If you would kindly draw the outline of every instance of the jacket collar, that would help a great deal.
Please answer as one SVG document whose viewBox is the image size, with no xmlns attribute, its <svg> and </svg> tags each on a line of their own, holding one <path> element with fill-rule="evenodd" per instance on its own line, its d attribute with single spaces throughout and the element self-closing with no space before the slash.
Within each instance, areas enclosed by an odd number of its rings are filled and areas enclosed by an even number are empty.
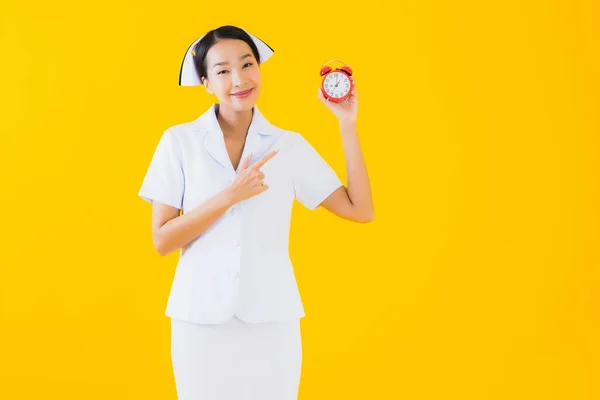
<svg viewBox="0 0 600 400">
<path fill-rule="evenodd" d="M 208 110 L 193 122 L 193 129 L 199 131 L 207 131 L 203 145 L 207 151 L 214 159 L 231 172 L 235 173 L 233 167 L 226 149 L 223 133 L 217 119 L 218 104 L 213 104 Z M 281 130 L 268 122 L 259 110 L 256 104 L 253 109 L 253 117 L 247 133 L 246 142 L 243 151 L 240 163 L 245 159 L 248 154 L 253 153 L 251 164 L 258 160 L 266 152 L 268 148 L 281 134 Z"/>
</svg>

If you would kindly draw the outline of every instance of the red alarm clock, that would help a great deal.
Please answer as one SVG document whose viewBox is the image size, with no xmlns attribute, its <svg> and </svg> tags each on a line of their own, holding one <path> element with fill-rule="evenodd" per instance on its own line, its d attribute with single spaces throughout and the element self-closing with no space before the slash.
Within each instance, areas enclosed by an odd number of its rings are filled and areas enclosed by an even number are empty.
<svg viewBox="0 0 600 400">
<path fill-rule="evenodd" d="M 327 65 L 334 61 L 340 61 L 338 60 L 332 60 L 327 63 L 321 68 L 320 73 L 322 80 L 321 90 L 325 98 L 334 103 L 339 103 L 346 100 L 351 94 L 353 87 L 351 76 L 352 76 L 352 70 L 344 62 L 344 67 L 333 69 Z"/>
</svg>

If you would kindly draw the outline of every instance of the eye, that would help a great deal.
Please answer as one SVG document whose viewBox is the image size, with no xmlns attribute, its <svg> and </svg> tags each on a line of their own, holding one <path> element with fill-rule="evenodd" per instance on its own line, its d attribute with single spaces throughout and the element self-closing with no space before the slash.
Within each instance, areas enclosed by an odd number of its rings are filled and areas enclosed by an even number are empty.
<svg viewBox="0 0 600 400">
<path fill-rule="evenodd" d="M 250 66 L 254 64 L 250 62 L 247 63 L 243 66 L 245 67 L 246 65 Z"/>
<path fill-rule="evenodd" d="M 227 70 L 221 70 L 223 71 L 219 71 L 217 74 L 217 75 L 221 74 L 225 72 L 227 72 Z"/>
</svg>

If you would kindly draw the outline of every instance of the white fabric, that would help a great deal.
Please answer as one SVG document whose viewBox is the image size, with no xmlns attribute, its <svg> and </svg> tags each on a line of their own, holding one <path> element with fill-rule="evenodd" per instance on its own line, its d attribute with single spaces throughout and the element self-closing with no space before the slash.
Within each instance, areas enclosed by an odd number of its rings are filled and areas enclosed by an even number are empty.
<svg viewBox="0 0 600 400">
<path fill-rule="evenodd" d="M 199 78 L 195 65 L 192 51 L 196 45 L 205 35 L 203 35 L 192 43 L 188 48 L 180 69 L 179 86 L 197 86 L 202 84 Z M 274 50 L 263 41 L 255 36 L 244 30 L 249 35 L 256 46 L 259 53 L 260 61 L 261 64 L 265 62 L 274 54 Z"/>
<path fill-rule="evenodd" d="M 229 322 L 219 325 L 200 325 L 171 319 L 171 352 L 174 377 L 178 400 L 297 400 L 301 374 L 302 354 L 300 326 L 299 320 L 259 324 L 247 324 L 234 317 Z"/>
<path fill-rule="evenodd" d="M 252 164 L 272 149 L 280 149 L 279 153 L 262 167 L 269 190 L 233 206 L 204 232 L 181 251 L 166 309 L 166 315 L 175 319 L 204 324 L 218 324 L 227 321 L 234 315 L 247 322 L 269 322 L 298 319 L 305 315 L 288 250 L 291 213 L 294 198 L 309 209 L 315 209 L 335 190 L 343 185 L 335 172 L 316 150 L 301 134 L 281 129 L 270 124 L 255 106 L 253 119 L 248 132 L 242 160 L 252 151 Z M 171 127 L 162 134 L 138 194 L 148 202 L 157 201 L 182 209 L 185 213 L 197 207 L 232 183 L 236 175 L 227 153 L 223 137 L 216 116 L 216 103 L 196 120 Z"/>
</svg>

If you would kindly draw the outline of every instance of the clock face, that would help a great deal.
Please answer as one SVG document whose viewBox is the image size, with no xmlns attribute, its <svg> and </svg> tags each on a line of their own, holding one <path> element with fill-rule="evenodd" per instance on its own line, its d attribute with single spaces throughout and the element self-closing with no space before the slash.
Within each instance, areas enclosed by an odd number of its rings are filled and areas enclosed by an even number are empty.
<svg viewBox="0 0 600 400">
<path fill-rule="evenodd" d="M 324 81 L 323 86 L 325 91 L 329 97 L 337 98 L 341 98 L 345 96 L 350 90 L 350 79 L 345 73 L 341 72 L 332 72 L 327 75 Z"/>
</svg>

